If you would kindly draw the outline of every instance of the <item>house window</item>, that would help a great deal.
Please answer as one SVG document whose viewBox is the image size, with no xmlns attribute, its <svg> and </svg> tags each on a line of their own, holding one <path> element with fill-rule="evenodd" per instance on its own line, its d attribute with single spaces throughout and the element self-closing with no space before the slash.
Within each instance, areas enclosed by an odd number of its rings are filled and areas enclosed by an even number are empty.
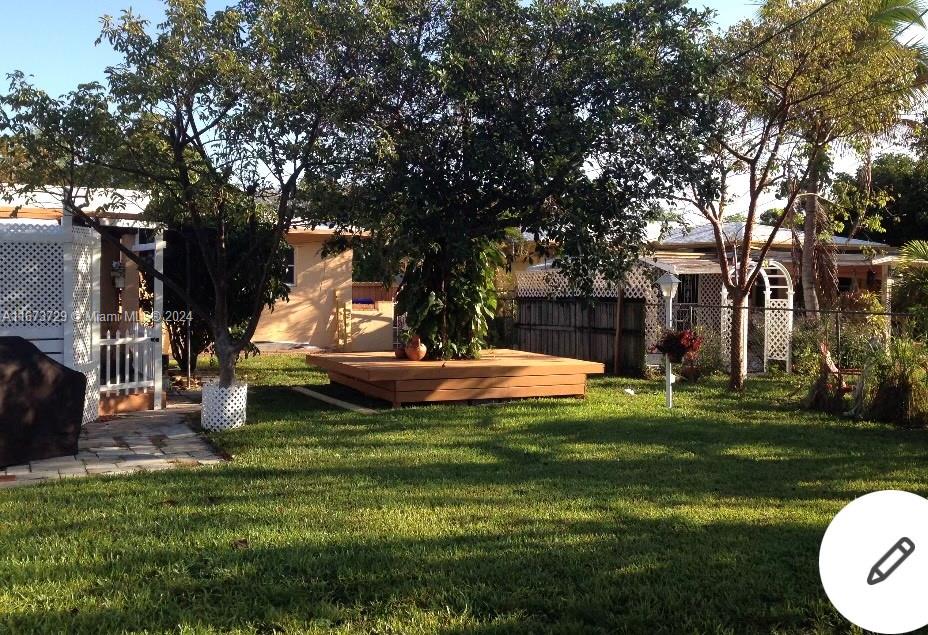
<svg viewBox="0 0 928 635">
<path fill-rule="evenodd" d="M 694 274 L 684 274 L 679 276 L 680 282 L 678 287 L 677 302 L 685 304 L 698 304 L 698 275 Z"/>
<path fill-rule="evenodd" d="M 294 286 L 296 282 L 295 269 L 295 249 L 290 245 L 286 245 L 284 248 L 284 253 L 286 261 L 286 272 L 284 276 L 284 282 L 290 286 Z"/>
<path fill-rule="evenodd" d="M 847 293 L 853 291 L 855 286 L 853 278 L 849 277 L 838 277 L 838 289 L 839 293 Z"/>
</svg>

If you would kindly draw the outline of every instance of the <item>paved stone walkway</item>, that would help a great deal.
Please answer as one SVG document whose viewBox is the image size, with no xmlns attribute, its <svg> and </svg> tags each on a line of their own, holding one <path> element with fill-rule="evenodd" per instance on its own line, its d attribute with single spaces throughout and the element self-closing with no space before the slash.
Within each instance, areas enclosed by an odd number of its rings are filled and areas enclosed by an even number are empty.
<svg viewBox="0 0 928 635">
<path fill-rule="evenodd" d="M 41 460 L 0 470 L 0 488 L 30 485 L 53 480 L 102 474 L 127 474 L 142 471 L 159 471 L 183 466 L 190 467 L 219 463 L 223 460 L 199 433 L 194 431 L 184 420 L 187 415 L 198 412 L 199 404 L 174 404 L 164 410 L 121 415 L 113 420 L 88 424 L 82 429 L 78 455 Z"/>
</svg>

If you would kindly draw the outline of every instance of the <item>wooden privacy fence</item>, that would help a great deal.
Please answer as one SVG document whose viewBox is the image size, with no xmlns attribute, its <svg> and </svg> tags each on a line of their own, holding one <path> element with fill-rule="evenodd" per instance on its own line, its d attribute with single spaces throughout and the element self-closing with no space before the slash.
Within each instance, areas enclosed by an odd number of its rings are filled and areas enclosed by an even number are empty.
<svg viewBox="0 0 928 635">
<path fill-rule="evenodd" d="M 604 363 L 614 373 L 617 359 L 619 373 L 640 374 L 645 357 L 645 337 L 644 300 L 638 299 L 597 298 L 592 306 L 576 298 L 553 298 L 516 298 L 514 322 L 514 343 L 519 350 Z M 621 316 L 617 316 L 617 305 L 621 305 Z"/>
</svg>

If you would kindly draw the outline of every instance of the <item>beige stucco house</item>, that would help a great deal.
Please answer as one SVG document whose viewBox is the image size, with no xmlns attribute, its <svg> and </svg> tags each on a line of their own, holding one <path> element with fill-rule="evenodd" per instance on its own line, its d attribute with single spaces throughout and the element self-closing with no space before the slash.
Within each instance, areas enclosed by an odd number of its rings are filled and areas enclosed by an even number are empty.
<svg viewBox="0 0 928 635">
<path fill-rule="evenodd" d="M 314 347 L 327 350 L 358 351 L 391 350 L 393 341 L 393 303 L 354 304 L 352 294 L 352 273 L 353 255 L 351 250 L 323 258 L 322 251 L 325 241 L 332 237 L 333 231 L 328 228 L 293 228 L 285 237 L 290 248 L 289 301 L 277 303 L 272 310 L 265 310 L 253 339 L 260 349 L 280 349 Z"/>
</svg>

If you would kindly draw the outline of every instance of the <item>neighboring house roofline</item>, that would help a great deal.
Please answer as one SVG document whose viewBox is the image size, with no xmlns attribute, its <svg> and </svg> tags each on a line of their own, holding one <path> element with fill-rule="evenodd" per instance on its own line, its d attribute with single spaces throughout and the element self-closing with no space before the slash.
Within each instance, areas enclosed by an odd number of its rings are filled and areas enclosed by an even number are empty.
<svg viewBox="0 0 928 635">
<path fill-rule="evenodd" d="M 650 243 L 655 250 L 671 250 L 716 248 L 715 235 L 711 224 L 705 224 L 687 229 L 679 230 L 662 239 Z M 862 251 L 866 249 L 878 250 L 894 255 L 898 249 L 885 243 L 835 236 L 831 236 L 831 242 L 838 251 Z M 745 224 L 740 221 L 722 224 L 722 232 L 727 241 L 738 243 L 743 239 Z M 762 248 L 770 237 L 773 227 L 765 224 L 755 224 L 752 233 L 752 247 Z M 772 248 L 791 248 L 794 240 L 792 230 L 779 228 L 772 244 Z M 795 231 L 796 235 L 801 241 L 803 236 L 802 231 Z"/>
</svg>

